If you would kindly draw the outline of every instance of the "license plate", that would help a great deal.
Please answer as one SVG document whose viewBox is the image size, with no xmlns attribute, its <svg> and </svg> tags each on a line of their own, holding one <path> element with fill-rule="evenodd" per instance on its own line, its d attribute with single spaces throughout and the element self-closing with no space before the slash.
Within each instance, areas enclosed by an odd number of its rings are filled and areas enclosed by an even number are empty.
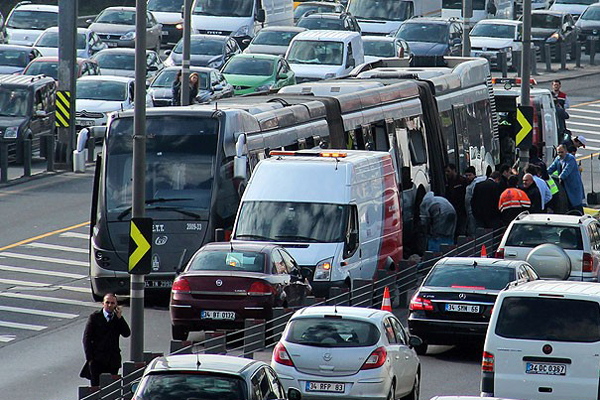
<svg viewBox="0 0 600 400">
<path fill-rule="evenodd" d="M 117 47 L 117 43 L 115 42 L 106 42 L 108 47 Z"/>
<path fill-rule="evenodd" d="M 168 36 L 169 34 L 169 32 L 167 31 L 161 31 L 161 34 L 164 36 Z"/>
<path fill-rule="evenodd" d="M 206 310 L 202 310 L 201 313 L 201 318 L 203 319 L 224 320 L 234 320 L 235 318 L 235 312 L 229 311 L 218 311 Z"/>
<path fill-rule="evenodd" d="M 587 35 L 587 40 L 592 40 L 590 41 L 598 40 L 598 36 L 589 35 L 588 37 Z"/>
<path fill-rule="evenodd" d="M 306 381 L 306 392 L 328 392 L 343 393 L 345 390 L 345 383 L 323 382 L 318 382 Z"/>
<path fill-rule="evenodd" d="M 172 286 L 172 281 L 166 280 L 146 280 L 145 283 L 145 287 L 148 288 L 171 288 Z"/>
<path fill-rule="evenodd" d="M 529 374 L 555 375 L 566 375 L 566 364 L 541 363 L 531 362 L 526 362 L 526 373 Z"/>
<path fill-rule="evenodd" d="M 81 126 L 93 126 L 95 125 L 95 121 L 91 120 L 84 120 L 76 119 L 76 125 Z"/>
<path fill-rule="evenodd" d="M 480 306 L 478 305 L 453 304 L 446 304 L 445 309 L 447 311 L 454 312 L 475 313 L 479 313 L 480 311 Z"/>
</svg>

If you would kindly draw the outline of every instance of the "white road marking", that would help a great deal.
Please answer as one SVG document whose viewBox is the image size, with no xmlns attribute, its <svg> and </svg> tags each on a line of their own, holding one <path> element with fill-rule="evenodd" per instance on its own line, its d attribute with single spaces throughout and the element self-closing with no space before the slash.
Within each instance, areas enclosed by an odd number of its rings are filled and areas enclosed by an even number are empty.
<svg viewBox="0 0 600 400">
<path fill-rule="evenodd" d="M 62 290 L 77 292 L 82 293 L 91 293 L 91 288 L 87 287 L 89 288 L 70 286 L 59 285 L 55 287 L 57 287 L 61 289 Z"/>
<path fill-rule="evenodd" d="M 27 287 L 44 288 L 53 289 L 58 289 L 75 292 L 84 293 L 91 293 L 91 288 L 80 287 L 61 285 L 55 285 L 47 283 L 43 283 L 27 281 L 8 279 L 4 279 L 0 278 L 0 284 L 12 285 L 20 287 L 24 286 Z"/>
<path fill-rule="evenodd" d="M 88 277 L 87 275 L 76 274 L 57 271 L 45 270 L 41 270 L 29 268 L 0 265 L 0 271 L 5 271 L 21 273 L 30 274 L 44 275 L 64 278 L 77 279 L 84 279 Z"/>
<path fill-rule="evenodd" d="M 60 234 L 61 237 L 66 237 L 75 238 L 84 239 L 88 240 L 90 238 L 88 234 L 81 233 L 77 232 L 65 232 Z"/>
<path fill-rule="evenodd" d="M 78 314 L 65 313 L 53 311 L 38 310 L 34 309 L 16 307 L 4 306 L 0 306 L 0 311 L 4 311 L 18 313 L 35 315 L 51 317 L 67 319 L 73 319 L 78 317 Z"/>
<path fill-rule="evenodd" d="M 68 265 L 79 266 L 88 268 L 90 263 L 86 262 L 78 261 L 49 257 L 37 256 L 25 254 L 9 252 L 0 252 L 0 257 L 7 257 L 45 262 L 56 263 Z"/>
<path fill-rule="evenodd" d="M 577 125 L 593 127 L 599 127 L 599 125 L 597 124 L 591 124 L 587 123 L 575 122 L 569 120 L 567 123 L 567 125 Z"/>
<path fill-rule="evenodd" d="M 77 300 L 60 298 L 19 293 L 1 292 L 0 296 L 5 297 L 37 301 L 41 301 L 53 303 L 67 304 L 88 307 L 92 307 L 96 308 L 100 306 L 100 303 L 88 302 Z"/>
<path fill-rule="evenodd" d="M 15 339 L 15 335 L 0 335 L 0 342 L 3 343 L 7 343 Z"/>
<path fill-rule="evenodd" d="M 571 116 L 575 115 L 579 112 L 585 112 L 589 113 L 600 114 L 600 111 L 591 110 L 583 108 L 579 108 L 575 109 L 569 108 L 568 110 L 568 114 Z"/>
<path fill-rule="evenodd" d="M 40 248 L 53 250 L 57 250 L 76 253 L 87 254 L 89 253 L 88 249 L 71 247 L 51 244 L 37 242 L 34 242 L 27 244 L 27 246 L 36 248 Z"/>
<path fill-rule="evenodd" d="M 587 116 L 574 114 L 570 116 L 572 117 L 572 118 L 589 120 L 600 121 L 600 118 L 596 117 Z M 568 121 L 571 122 L 570 118 Z"/>
<path fill-rule="evenodd" d="M 9 328 L 27 330 L 40 331 L 45 329 L 47 328 L 46 326 L 29 324 L 18 323 L 14 322 L 4 321 L 0 321 L 0 327 L 4 327 Z"/>
</svg>

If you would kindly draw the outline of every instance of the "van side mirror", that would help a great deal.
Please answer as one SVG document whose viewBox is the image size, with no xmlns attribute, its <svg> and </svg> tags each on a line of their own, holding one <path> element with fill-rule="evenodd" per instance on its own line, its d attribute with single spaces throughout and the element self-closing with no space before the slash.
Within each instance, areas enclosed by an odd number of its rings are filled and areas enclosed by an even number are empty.
<svg viewBox="0 0 600 400">
<path fill-rule="evenodd" d="M 235 156 L 234 159 L 234 174 L 233 178 L 235 179 L 239 179 L 246 180 L 247 178 L 247 157 L 245 156 Z"/>
<path fill-rule="evenodd" d="M 255 15 L 255 19 L 257 22 L 264 23 L 266 20 L 266 14 L 265 10 L 261 8 L 262 9 L 257 10 L 256 17 Z"/>
<path fill-rule="evenodd" d="M 358 232 L 357 230 L 353 230 L 348 234 L 346 243 L 345 244 L 345 248 L 344 255 L 347 256 L 351 254 L 355 251 L 358 246 Z"/>
<path fill-rule="evenodd" d="M 410 167 L 402 167 L 401 175 L 402 185 L 403 190 L 409 189 L 413 186 L 413 182 L 412 181 Z"/>
</svg>

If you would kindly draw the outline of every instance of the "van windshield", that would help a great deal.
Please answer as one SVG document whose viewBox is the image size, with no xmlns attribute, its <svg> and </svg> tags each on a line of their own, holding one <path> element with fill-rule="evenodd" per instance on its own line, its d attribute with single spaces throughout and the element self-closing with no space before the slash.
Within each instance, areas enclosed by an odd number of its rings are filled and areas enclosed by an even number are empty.
<svg viewBox="0 0 600 400">
<path fill-rule="evenodd" d="M 192 14 L 208 16 L 229 17 L 249 17 L 253 15 L 254 4 L 255 0 L 229 0 L 225 1 L 221 0 L 197 0 L 195 3 L 195 7 Z"/>
<path fill-rule="evenodd" d="M 25 89 L 16 89 L 4 87 L 0 87 L 0 116 L 11 116 L 22 117 L 28 115 L 29 106 L 29 91 Z"/>
<path fill-rule="evenodd" d="M 334 243 L 344 242 L 345 236 L 349 206 L 345 205 L 320 203 L 282 202 L 268 201 L 249 201 L 243 203 L 239 213 L 235 236 L 236 239 L 245 239 L 275 241 L 296 242 Z"/>
<path fill-rule="evenodd" d="M 299 40 L 294 42 L 293 42 L 287 58 L 290 64 L 313 64 L 338 65 L 342 65 L 343 61 L 343 42 L 323 41 L 311 41 Z"/>
<path fill-rule="evenodd" d="M 412 17 L 412 2 L 407 1 L 389 0 L 354 0 L 349 3 L 347 11 L 358 19 L 371 20 L 379 20 L 402 21 L 406 20 Z"/>
<path fill-rule="evenodd" d="M 583 243 L 580 229 L 578 227 L 560 226 L 553 226 L 542 224 L 514 224 L 510 232 L 506 242 L 506 246 L 523 247 L 535 247 L 541 244 L 548 243 L 554 244 L 566 250 L 583 250 Z"/>
<path fill-rule="evenodd" d="M 508 338 L 553 341 L 584 342 L 595 342 L 600 341 L 600 307 L 598 303 L 591 301 L 531 297 L 506 297 L 503 302 L 499 314 L 495 331 L 497 335 Z"/>
</svg>

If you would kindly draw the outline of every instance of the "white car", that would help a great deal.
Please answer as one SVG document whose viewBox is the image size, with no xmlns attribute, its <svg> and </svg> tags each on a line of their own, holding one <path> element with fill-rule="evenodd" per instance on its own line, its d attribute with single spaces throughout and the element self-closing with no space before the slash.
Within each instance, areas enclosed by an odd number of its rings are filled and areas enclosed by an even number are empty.
<svg viewBox="0 0 600 400">
<path fill-rule="evenodd" d="M 506 53 L 507 64 L 509 68 L 520 68 L 516 64 L 513 56 L 513 52 L 522 50 L 522 22 L 503 19 L 485 19 L 477 23 L 470 32 L 471 52 L 471 57 L 483 57 L 488 59 L 490 63 L 490 67 L 500 67 L 498 63 L 499 53 Z"/>
<path fill-rule="evenodd" d="M 86 28 L 78 28 L 76 38 L 76 47 L 77 57 L 84 58 L 90 58 L 99 51 L 107 48 L 106 44 L 102 42 L 96 33 Z M 33 46 L 44 56 L 58 56 L 59 36 L 58 27 L 52 27 L 47 29 L 38 37 Z"/>
<path fill-rule="evenodd" d="M 288 322 L 280 340 L 273 352 L 271 363 L 285 388 L 298 388 L 301 392 L 302 399 L 331 398 L 370 399 L 394 399 L 398 398 L 419 399 L 421 369 L 420 362 L 414 348 L 422 343 L 418 337 L 409 335 L 398 319 L 390 312 L 359 307 L 325 306 L 303 308 L 296 312 Z"/>
<path fill-rule="evenodd" d="M 40 34 L 49 27 L 58 26 L 58 17 L 59 7 L 54 5 L 26 4 L 31 2 L 29 2 L 23 2 L 18 4 L 12 9 L 7 18 L 4 26 L 6 43 L 11 44 L 28 46 L 32 46 Z"/>
</svg>

